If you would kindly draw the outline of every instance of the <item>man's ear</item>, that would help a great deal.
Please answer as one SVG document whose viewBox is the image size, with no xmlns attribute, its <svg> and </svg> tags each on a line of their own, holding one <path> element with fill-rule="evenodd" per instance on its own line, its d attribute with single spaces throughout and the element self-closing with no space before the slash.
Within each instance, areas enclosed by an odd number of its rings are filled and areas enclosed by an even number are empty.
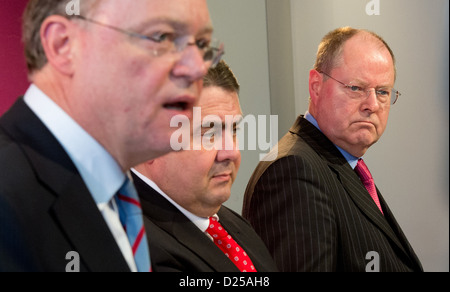
<svg viewBox="0 0 450 292">
<path fill-rule="evenodd" d="M 310 71 L 309 80 L 309 86 L 310 96 L 311 102 L 315 103 L 320 94 L 322 88 L 323 80 L 323 75 L 316 70 L 314 70 L 314 69 Z"/>
<path fill-rule="evenodd" d="M 62 16 L 57 15 L 53 15 L 45 19 L 41 27 L 40 32 L 41 42 L 49 64 L 51 64 L 56 70 L 65 75 L 73 75 L 73 32 L 74 24 L 68 19 Z"/>
</svg>

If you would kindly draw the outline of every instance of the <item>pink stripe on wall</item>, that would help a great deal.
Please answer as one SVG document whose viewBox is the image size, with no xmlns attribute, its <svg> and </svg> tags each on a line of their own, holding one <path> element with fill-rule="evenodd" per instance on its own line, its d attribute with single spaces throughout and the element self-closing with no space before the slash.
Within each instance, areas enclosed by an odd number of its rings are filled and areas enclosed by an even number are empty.
<svg viewBox="0 0 450 292">
<path fill-rule="evenodd" d="M 29 85 L 27 78 L 26 64 L 21 41 L 21 19 L 27 0 L 0 0 L 0 115 L 2 115 L 14 102 L 18 97 L 23 95 Z"/>
</svg>

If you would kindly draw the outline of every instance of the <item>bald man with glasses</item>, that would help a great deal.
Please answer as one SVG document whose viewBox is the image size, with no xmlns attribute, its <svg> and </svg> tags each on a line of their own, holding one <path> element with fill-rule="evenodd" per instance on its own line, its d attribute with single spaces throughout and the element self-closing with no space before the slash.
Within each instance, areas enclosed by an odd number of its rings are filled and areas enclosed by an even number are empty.
<svg viewBox="0 0 450 292">
<path fill-rule="evenodd" d="M 388 272 L 393 271 L 423 271 L 420 262 L 376 185 L 362 158 L 368 149 L 380 139 L 386 127 L 391 106 L 397 102 L 400 94 L 394 87 L 396 76 L 395 60 L 393 52 L 381 37 L 372 32 L 345 27 L 334 30 L 325 36 L 320 44 L 314 69 L 310 71 L 309 85 L 310 97 L 309 109 L 306 114 L 299 117 L 291 129 L 278 143 L 278 158 L 271 162 L 261 162 L 253 173 L 246 190 L 243 214 L 251 223 L 268 247 L 281 271 L 316 271 L 320 272 L 343 271 L 361 272 L 370 271 Z"/>
</svg>

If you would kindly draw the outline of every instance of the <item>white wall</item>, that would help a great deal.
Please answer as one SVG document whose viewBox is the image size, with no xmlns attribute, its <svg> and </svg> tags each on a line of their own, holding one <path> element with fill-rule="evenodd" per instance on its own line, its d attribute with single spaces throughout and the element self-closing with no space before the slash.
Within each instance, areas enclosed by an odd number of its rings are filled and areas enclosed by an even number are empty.
<svg viewBox="0 0 450 292">
<path fill-rule="evenodd" d="M 240 101 L 244 116 L 251 114 L 268 116 L 271 114 L 270 99 L 268 52 L 267 32 L 266 9 L 265 1 L 259 0 L 207 0 L 215 30 L 214 36 L 225 43 L 225 54 L 224 59 L 230 66 L 237 78 L 241 86 L 240 95 Z M 241 151 L 242 161 L 238 176 L 232 188 L 232 195 L 226 205 L 241 214 L 245 188 L 250 177 L 259 160 L 259 151 Z"/>
<path fill-rule="evenodd" d="M 372 30 L 384 37 L 395 53 L 397 60 L 398 77 L 396 87 L 403 94 L 397 104 L 392 107 L 388 127 L 382 139 L 367 152 L 365 159 L 380 189 L 422 262 L 426 271 L 449 271 L 449 96 L 449 0 L 379 0 L 380 15 L 366 15 L 366 6 L 370 0 L 208 0 L 217 36 L 226 43 L 225 60 L 230 64 L 241 84 L 241 103 L 245 114 L 279 115 L 281 137 L 298 116 L 308 109 L 308 73 L 314 63 L 318 44 L 326 33 L 340 26 L 350 26 Z M 259 160 L 259 151 L 243 151 L 241 168 L 228 206 L 240 213 L 246 184 Z M 279 20 L 283 17 L 291 21 L 291 25 Z"/>
</svg>

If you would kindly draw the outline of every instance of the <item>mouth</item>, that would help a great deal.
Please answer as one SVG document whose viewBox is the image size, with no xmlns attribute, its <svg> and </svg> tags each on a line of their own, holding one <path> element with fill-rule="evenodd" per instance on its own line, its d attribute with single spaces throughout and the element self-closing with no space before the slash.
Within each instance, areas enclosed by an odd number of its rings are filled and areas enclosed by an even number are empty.
<svg viewBox="0 0 450 292">
<path fill-rule="evenodd" d="M 368 126 L 374 126 L 376 125 L 372 122 L 368 121 L 358 121 L 354 123 L 356 124 Z"/>
<path fill-rule="evenodd" d="M 213 179 L 218 180 L 216 181 L 227 182 L 232 180 L 232 176 L 231 173 L 222 173 L 224 174 L 220 174 L 213 176 Z"/>
<path fill-rule="evenodd" d="M 188 110 L 189 108 L 189 104 L 186 102 L 177 102 L 173 103 L 169 103 L 165 104 L 164 105 L 163 107 L 168 110 L 178 111 L 182 112 Z"/>
<path fill-rule="evenodd" d="M 176 98 L 175 98 L 167 103 L 166 102 L 163 106 L 166 110 L 178 112 L 180 113 L 188 111 L 192 111 L 193 107 L 198 99 L 194 96 L 186 95 L 187 96 L 183 96 Z"/>
</svg>

